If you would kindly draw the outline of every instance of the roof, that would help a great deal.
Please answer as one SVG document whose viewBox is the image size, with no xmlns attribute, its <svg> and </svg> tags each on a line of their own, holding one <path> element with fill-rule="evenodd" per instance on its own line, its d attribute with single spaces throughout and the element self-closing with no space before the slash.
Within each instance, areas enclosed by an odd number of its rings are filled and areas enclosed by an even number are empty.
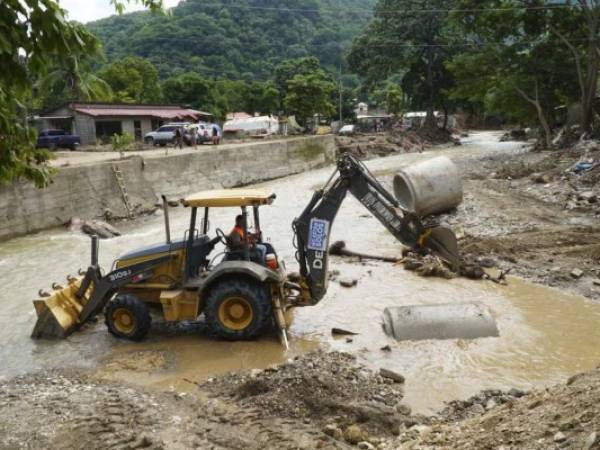
<svg viewBox="0 0 600 450">
<path fill-rule="evenodd" d="M 202 117 L 208 117 L 213 115 L 209 113 L 187 108 L 181 106 L 175 105 L 140 104 L 118 103 L 92 103 L 72 102 L 45 112 L 45 114 L 67 107 L 75 112 L 95 117 L 113 116 L 120 117 L 152 117 L 172 120 L 188 118 L 199 119 Z"/>
<path fill-rule="evenodd" d="M 253 117 L 253 116 L 245 112 L 235 112 L 231 113 L 227 113 L 226 118 L 226 120 L 244 119 Z"/>
<path fill-rule="evenodd" d="M 189 195 L 183 201 L 184 206 L 193 207 L 224 207 L 247 206 L 262 205 L 271 204 L 277 196 L 272 191 L 265 189 L 249 189 L 241 188 L 239 189 L 229 189 L 204 191 Z"/>
</svg>

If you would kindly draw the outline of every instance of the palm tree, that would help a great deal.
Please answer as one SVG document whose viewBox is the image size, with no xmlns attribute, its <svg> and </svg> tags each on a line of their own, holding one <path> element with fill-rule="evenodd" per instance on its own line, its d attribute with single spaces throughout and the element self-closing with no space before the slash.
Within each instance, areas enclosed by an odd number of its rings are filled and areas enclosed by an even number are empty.
<svg viewBox="0 0 600 450">
<path fill-rule="evenodd" d="M 37 89 L 43 92 L 54 92 L 66 96 L 68 100 L 92 101 L 97 100 L 110 100 L 112 96 L 112 90 L 108 83 L 93 73 L 91 67 L 93 61 L 104 58 L 98 40 L 80 25 L 74 32 L 78 39 L 86 43 L 87 52 L 76 52 L 57 58 L 57 63 L 49 73 L 38 82 Z"/>
</svg>

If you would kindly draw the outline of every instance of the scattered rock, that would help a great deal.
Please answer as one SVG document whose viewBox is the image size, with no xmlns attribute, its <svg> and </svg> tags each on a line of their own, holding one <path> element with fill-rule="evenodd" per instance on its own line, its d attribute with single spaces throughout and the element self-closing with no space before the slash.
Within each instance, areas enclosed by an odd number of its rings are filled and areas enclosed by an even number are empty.
<svg viewBox="0 0 600 450">
<path fill-rule="evenodd" d="M 521 390 L 516 388 L 513 388 L 508 391 L 508 394 L 513 397 L 518 398 L 523 397 L 525 394 L 525 392 Z"/>
<path fill-rule="evenodd" d="M 370 443 L 366 441 L 361 441 L 363 442 L 359 442 L 357 446 L 359 449 L 366 450 L 375 450 L 375 446 Z"/>
<path fill-rule="evenodd" d="M 559 431 L 553 437 L 553 441 L 557 443 L 559 443 L 563 442 L 567 440 L 567 436 L 563 433 Z"/>
<path fill-rule="evenodd" d="M 390 345 L 386 345 L 380 348 L 381 351 L 390 352 L 392 351 L 392 349 Z"/>
<path fill-rule="evenodd" d="M 122 234 L 116 228 L 106 222 L 98 220 L 92 220 L 86 221 L 81 225 L 81 231 L 89 235 L 97 235 L 99 238 L 106 239 L 117 236 L 119 236 Z"/>
<path fill-rule="evenodd" d="M 598 435 L 596 432 L 592 432 L 587 438 L 584 444 L 583 449 L 584 450 L 590 450 L 600 442 Z"/>
<path fill-rule="evenodd" d="M 594 281 L 593 279 L 593 284 L 597 286 L 600 286 L 600 279 L 595 279 Z"/>
<path fill-rule="evenodd" d="M 396 406 L 396 410 L 399 414 L 409 416 L 412 412 L 412 410 L 410 406 L 403 404 L 399 404 Z"/>
<path fill-rule="evenodd" d="M 344 278 L 340 278 L 339 283 L 342 287 L 350 288 L 356 286 L 358 282 L 358 280 L 353 278 L 343 277 Z"/>
<path fill-rule="evenodd" d="M 398 373 L 388 369 L 382 368 L 380 368 L 379 373 L 383 378 L 391 379 L 392 380 L 396 383 L 404 383 L 406 378 L 402 375 Z"/>
<path fill-rule="evenodd" d="M 344 439 L 349 443 L 355 445 L 360 442 L 365 441 L 367 437 L 366 434 L 358 425 L 354 424 L 349 426 L 344 432 L 343 435 Z"/>
<path fill-rule="evenodd" d="M 597 201 L 597 197 L 595 193 L 592 191 L 585 191 L 580 193 L 579 192 L 578 198 L 579 200 L 586 201 L 589 203 L 594 203 Z"/>
<path fill-rule="evenodd" d="M 490 410 L 496 407 L 497 405 L 496 401 L 493 399 L 491 399 L 486 403 L 485 408 L 486 410 Z"/>
<path fill-rule="evenodd" d="M 341 429 L 334 424 L 329 424 L 324 427 L 323 432 L 327 435 L 332 437 L 337 440 L 339 440 L 343 439 L 343 433 Z"/>
<path fill-rule="evenodd" d="M 430 433 L 432 429 L 430 426 L 424 425 L 416 425 L 410 428 L 410 429 L 415 431 L 419 433 L 420 434 L 426 434 Z"/>
<path fill-rule="evenodd" d="M 581 269 L 577 268 L 574 268 L 570 273 L 570 274 L 573 278 L 578 279 L 582 277 L 584 273 Z"/>
</svg>

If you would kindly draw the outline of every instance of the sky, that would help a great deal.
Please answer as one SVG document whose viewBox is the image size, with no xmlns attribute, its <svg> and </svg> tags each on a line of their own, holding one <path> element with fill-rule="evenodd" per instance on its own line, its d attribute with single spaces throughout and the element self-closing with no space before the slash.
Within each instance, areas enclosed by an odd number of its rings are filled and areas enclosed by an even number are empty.
<svg viewBox="0 0 600 450">
<path fill-rule="evenodd" d="M 68 19 L 72 20 L 76 20 L 80 22 L 85 23 L 96 20 L 116 14 L 114 7 L 111 5 L 110 0 L 60 0 L 58 1 L 62 8 L 68 10 Z M 127 5 L 127 12 L 143 9 L 141 6 L 134 1 L 130 1 L 131 4 Z M 178 4 L 180 0 L 164 0 L 165 7 L 169 8 Z"/>
</svg>

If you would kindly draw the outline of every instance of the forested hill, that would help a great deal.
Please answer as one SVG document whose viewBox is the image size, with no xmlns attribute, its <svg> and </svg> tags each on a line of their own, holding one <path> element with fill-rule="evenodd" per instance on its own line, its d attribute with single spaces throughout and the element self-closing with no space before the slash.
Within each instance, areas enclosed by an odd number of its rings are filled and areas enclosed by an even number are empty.
<svg viewBox="0 0 600 450">
<path fill-rule="evenodd" d="M 283 60 L 312 55 L 317 57 L 326 68 L 337 72 L 353 39 L 370 19 L 375 0 L 185 0 L 171 10 L 171 15 L 154 14 L 147 12 L 141 12 L 112 17 L 88 24 L 89 29 L 102 40 L 109 60 L 131 55 L 147 58 L 155 64 L 163 78 L 182 72 L 196 71 L 207 76 L 256 79 L 265 79 L 270 76 L 274 67 Z"/>
</svg>

